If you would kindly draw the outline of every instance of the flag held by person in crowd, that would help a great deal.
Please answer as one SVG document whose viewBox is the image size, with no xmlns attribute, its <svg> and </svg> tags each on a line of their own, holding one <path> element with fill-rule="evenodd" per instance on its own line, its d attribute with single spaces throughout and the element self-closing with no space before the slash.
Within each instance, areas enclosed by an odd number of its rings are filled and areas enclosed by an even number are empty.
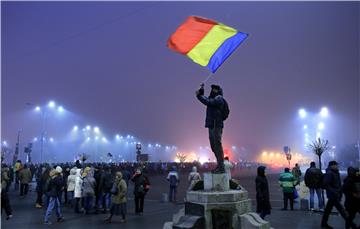
<svg viewBox="0 0 360 229">
<path fill-rule="evenodd" d="M 223 63 L 236 49 L 243 41 L 247 38 L 248 34 L 240 32 L 235 29 L 210 19 L 197 16 L 189 16 L 184 23 L 181 24 L 168 40 L 167 44 L 170 49 L 181 54 L 186 55 L 195 62 L 202 66 L 207 67 L 213 74 Z"/>
</svg>

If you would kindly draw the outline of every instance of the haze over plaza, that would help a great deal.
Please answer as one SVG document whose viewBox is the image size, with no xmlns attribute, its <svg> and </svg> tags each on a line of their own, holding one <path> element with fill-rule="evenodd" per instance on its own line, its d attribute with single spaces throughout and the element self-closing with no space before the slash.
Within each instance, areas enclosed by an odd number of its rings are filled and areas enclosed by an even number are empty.
<svg viewBox="0 0 360 229">
<path fill-rule="evenodd" d="M 360 94 L 359 39 L 360 2 L 137 2 L 2 2 L 2 116 L 1 139 L 15 146 L 17 133 L 21 129 L 21 143 L 26 144 L 41 136 L 42 120 L 38 111 L 52 100 L 56 103 L 57 111 L 46 118 L 47 137 L 54 139 L 69 137 L 75 125 L 81 130 L 89 125 L 105 135 L 100 138 L 113 141 L 116 137 L 132 135 L 145 144 L 160 144 L 177 147 L 182 151 L 197 151 L 199 147 L 208 145 L 207 133 L 204 127 L 204 109 L 195 98 L 195 91 L 208 74 L 207 70 L 172 52 L 166 46 L 167 38 L 188 15 L 198 15 L 214 19 L 251 35 L 242 45 L 219 69 L 206 86 L 205 94 L 209 93 L 209 85 L 216 82 L 224 88 L 224 95 L 230 106 L 230 116 L 226 122 L 223 136 L 225 148 L 232 150 L 232 145 L 246 159 L 252 160 L 262 156 L 263 151 L 281 151 L 283 146 L 288 145 L 298 152 L 305 152 L 306 134 L 311 135 L 310 142 L 318 133 L 310 133 L 310 128 L 323 130 L 321 137 L 328 139 L 338 149 L 354 144 L 360 137 Z M 327 107 L 329 116 L 325 119 L 313 122 L 308 119 L 321 113 L 322 107 Z M 309 134 L 303 131 L 309 127 Z"/>
</svg>

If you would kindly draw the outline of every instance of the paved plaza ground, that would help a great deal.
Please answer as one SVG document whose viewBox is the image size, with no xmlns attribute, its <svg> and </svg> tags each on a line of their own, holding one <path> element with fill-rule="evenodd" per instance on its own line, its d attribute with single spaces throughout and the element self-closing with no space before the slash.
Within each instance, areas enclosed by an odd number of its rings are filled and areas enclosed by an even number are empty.
<svg viewBox="0 0 360 229">
<path fill-rule="evenodd" d="M 25 199 L 20 199 L 18 193 L 11 190 L 10 197 L 14 217 L 10 221 L 5 220 L 5 213 L 1 219 L 1 228 L 8 229 L 26 229 L 55 228 L 76 229 L 85 228 L 83 229 L 100 228 L 123 228 L 134 229 L 138 228 L 151 229 L 161 229 L 164 223 L 172 220 L 172 215 L 184 206 L 183 200 L 185 195 L 186 185 L 185 178 L 185 174 L 180 178 L 183 178 L 178 191 L 178 204 L 161 202 L 162 193 L 166 193 L 168 189 L 168 185 L 165 175 L 161 175 L 151 176 L 151 189 L 145 199 L 144 216 L 136 216 L 134 213 L 134 205 L 132 195 L 133 186 L 129 184 L 128 216 L 126 224 L 120 224 L 120 219 L 115 216 L 112 224 L 105 224 L 103 220 L 108 216 L 103 214 L 94 215 L 74 214 L 72 209 L 63 205 L 62 211 L 66 221 L 60 223 L 56 223 L 55 211 L 52 217 L 53 226 L 43 225 L 44 209 L 35 209 L 36 192 L 34 192 L 35 184 L 32 184 L 32 190 Z M 277 182 L 278 174 L 268 174 L 270 193 L 270 198 L 273 209 L 271 215 L 265 218 L 270 222 L 273 228 L 282 229 L 311 229 L 320 228 L 321 214 L 299 210 L 299 205 L 295 205 L 296 211 L 281 211 L 282 205 L 282 192 Z M 249 196 L 252 200 L 252 206 L 255 210 L 255 186 L 254 181 L 255 175 L 254 171 L 248 171 L 239 177 L 240 182 L 249 192 Z M 344 221 L 339 215 L 335 214 L 330 216 L 329 224 L 338 229 L 344 228 Z M 358 215 L 355 222 L 360 225 L 360 216 Z"/>
</svg>

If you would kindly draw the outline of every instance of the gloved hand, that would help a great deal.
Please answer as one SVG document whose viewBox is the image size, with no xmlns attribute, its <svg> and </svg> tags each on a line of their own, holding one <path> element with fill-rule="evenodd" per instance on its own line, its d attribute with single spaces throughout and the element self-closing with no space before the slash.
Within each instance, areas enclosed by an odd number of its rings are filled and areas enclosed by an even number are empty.
<svg viewBox="0 0 360 229">
<path fill-rule="evenodd" d="M 203 82 L 200 86 L 200 87 L 201 88 L 196 91 L 196 95 L 204 95 L 204 86 Z"/>
</svg>

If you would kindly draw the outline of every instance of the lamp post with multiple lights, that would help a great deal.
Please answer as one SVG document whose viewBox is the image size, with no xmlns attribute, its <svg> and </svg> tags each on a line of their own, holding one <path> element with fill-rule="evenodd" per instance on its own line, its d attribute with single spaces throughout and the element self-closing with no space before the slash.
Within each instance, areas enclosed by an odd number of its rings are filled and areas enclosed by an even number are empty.
<svg viewBox="0 0 360 229">
<path fill-rule="evenodd" d="M 63 113 L 64 112 L 64 108 L 61 106 L 56 106 L 55 102 L 53 101 L 49 101 L 49 103 L 45 106 L 39 107 L 41 106 L 36 106 L 34 110 L 37 112 L 39 112 L 41 114 L 41 118 L 42 124 L 41 123 L 42 129 L 41 127 L 40 142 L 40 159 L 41 163 L 43 161 L 44 147 L 44 141 L 47 134 L 46 127 L 46 120 L 49 116 L 49 111 L 55 111 L 59 113 Z"/>
</svg>

